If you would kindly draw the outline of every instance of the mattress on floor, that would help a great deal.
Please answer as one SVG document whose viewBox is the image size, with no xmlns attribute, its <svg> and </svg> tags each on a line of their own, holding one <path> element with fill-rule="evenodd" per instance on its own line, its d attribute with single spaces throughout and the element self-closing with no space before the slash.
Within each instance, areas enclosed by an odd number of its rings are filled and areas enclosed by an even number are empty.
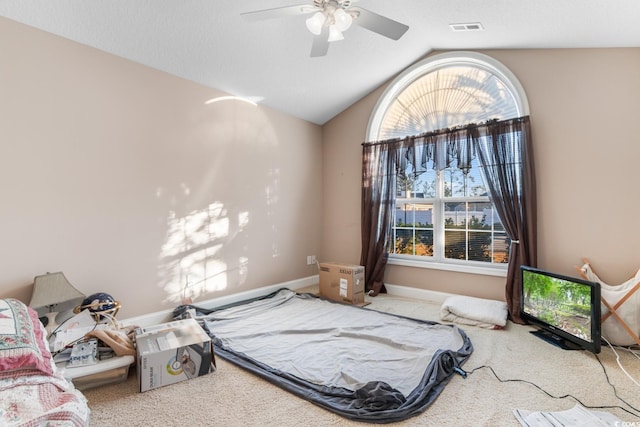
<svg viewBox="0 0 640 427">
<path fill-rule="evenodd" d="M 288 289 L 283 289 L 265 297 L 211 310 L 190 306 L 179 306 L 174 313 L 176 319 L 196 314 L 207 332 L 212 338 L 218 355 L 313 403 L 353 420 L 382 423 L 399 421 L 421 413 L 435 400 L 449 380 L 472 353 L 473 347 L 467 335 L 455 325 L 445 325 L 434 322 L 412 319 L 326 300 L 310 294 L 298 294 Z"/>
</svg>

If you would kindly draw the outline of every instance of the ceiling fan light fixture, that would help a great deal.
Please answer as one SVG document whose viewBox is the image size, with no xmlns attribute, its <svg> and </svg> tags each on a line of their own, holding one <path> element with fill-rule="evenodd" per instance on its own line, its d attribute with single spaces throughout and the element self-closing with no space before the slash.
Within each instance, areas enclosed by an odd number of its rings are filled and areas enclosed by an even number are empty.
<svg viewBox="0 0 640 427">
<path fill-rule="evenodd" d="M 306 20 L 306 25 L 308 29 L 312 34 L 316 35 L 320 35 L 324 24 L 326 20 L 326 17 L 324 13 L 319 11 L 312 16 Z"/>
<path fill-rule="evenodd" d="M 342 32 L 346 31 L 351 25 L 353 21 L 352 16 L 343 9 L 339 8 L 334 12 L 333 16 L 335 23 L 336 27 Z"/>
<path fill-rule="evenodd" d="M 330 25 L 329 28 L 329 32 L 328 41 L 330 42 L 339 41 L 344 39 L 344 37 L 342 33 L 339 28 L 335 25 Z"/>
<path fill-rule="evenodd" d="M 251 21 L 268 20 L 285 16 L 296 15 L 305 15 L 305 22 L 307 29 L 314 35 L 310 54 L 311 58 L 325 56 L 328 51 L 330 42 L 344 40 L 343 32 L 355 25 L 393 40 L 399 40 L 410 27 L 392 19 L 360 7 L 352 9 L 351 4 L 359 0 L 306 0 L 309 4 L 278 7 L 241 13 L 242 16 Z"/>
</svg>

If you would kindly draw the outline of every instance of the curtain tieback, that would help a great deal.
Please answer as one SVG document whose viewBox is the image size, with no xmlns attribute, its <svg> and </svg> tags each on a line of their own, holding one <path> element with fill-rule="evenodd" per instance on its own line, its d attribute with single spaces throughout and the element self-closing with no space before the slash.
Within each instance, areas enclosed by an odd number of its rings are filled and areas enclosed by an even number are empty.
<svg viewBox="0 0 640 427">
<path fill-rule="evenodd" d="M 521 242 L 518 240 L 511 240 L 512 245 L 513 243 L 518 244 Z"/>
</svg>

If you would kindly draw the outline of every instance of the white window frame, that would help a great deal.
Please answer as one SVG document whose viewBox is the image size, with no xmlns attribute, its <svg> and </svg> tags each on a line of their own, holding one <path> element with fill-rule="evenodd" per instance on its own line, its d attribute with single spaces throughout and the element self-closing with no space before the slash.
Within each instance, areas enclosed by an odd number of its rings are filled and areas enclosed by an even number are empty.
<svg viewBox="0 0 640 427">
<path fill-rule="evenodd" d="M 379 140 L 380 131 L 385 114 L 397 96 L 419 78 L 438 69 L 453 65 L 464 65 L 483 69 L 491 73 L 503 83 L 512 96 L 519 116 L 524 116 L 529 114 L 528 100 L 525 91 L 513 73 L 502 63 L 487 55 L 475 52 L 465 51 L 457 51 L 430 56 L 408 68 L 393 80 L 387 87 L 378 100 L 370 117 L 367 129 L 366 140 L 371 141 Z M 508 265 L 446 259 L 442 257 L 429 257 L 389 253 L 388 264 L 486 275 L 506 277 Z M 434 204 L 434 245 L 444 245 L 444 223 L 442 217 L 444 213 L 444 203 L 450 200 L 444 198 L 443 180 L 439 178 L 439 186 Z M 434 254 L 444 253 L 443 248 L 434 248 Z"/>
</svg>

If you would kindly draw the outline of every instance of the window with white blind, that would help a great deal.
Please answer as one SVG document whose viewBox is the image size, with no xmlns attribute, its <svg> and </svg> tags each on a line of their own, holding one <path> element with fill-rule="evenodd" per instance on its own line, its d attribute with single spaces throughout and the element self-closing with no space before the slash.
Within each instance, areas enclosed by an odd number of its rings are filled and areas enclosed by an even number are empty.
<svg viewBox="0 0 640 427">
<path fill-rule="evenodd" d="M 509 240 L 488 196 L 488 191 L 477 157 L 469 165 L 458 165 L 455 160 L 444 169 L 427 168 L 417 171 L 409 161 L 406 170 L 398 170 L 396 177 L 396 195 L 389 263 L 442 268 L 463 271 L 502 275 L 506 269 L 509 246 Z M 488 56 L 471 52 L 453 52 L 430 57 L 409 68 L 391 83 L 376 105 L 369 123 L 368 141 L 381 141 L 482 122 L 520 117 L 528 113 L 526 97 L 518 81 L 505 66 Z M 448 147 L 438 147 L 442 153 Z"/>
</svg>

